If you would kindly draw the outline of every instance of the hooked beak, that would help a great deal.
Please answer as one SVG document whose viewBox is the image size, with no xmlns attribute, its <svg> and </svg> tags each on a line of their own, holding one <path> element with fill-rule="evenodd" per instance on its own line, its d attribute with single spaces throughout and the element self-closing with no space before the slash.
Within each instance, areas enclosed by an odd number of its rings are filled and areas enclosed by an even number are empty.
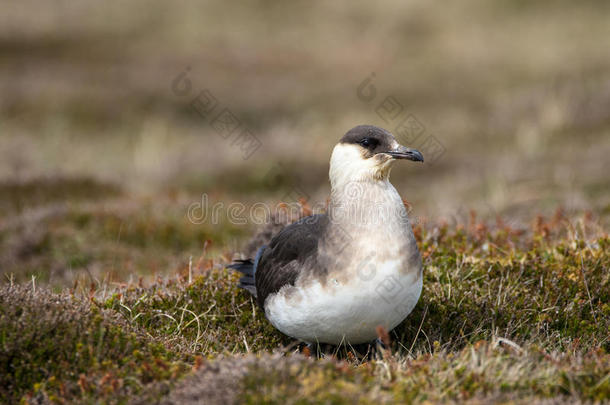
<svg viewBox="0 0 610 405">
<path fill-rule="evenodd" d="M 423 155 L 417 150 L 405 147 L 406 146 L 399 145 L 395 150 L 384 152 L 386 154 L 390 156 L 395 159 L 405 159 L 413 161 L 423 162 L 424 160 Z"/>
</svg>

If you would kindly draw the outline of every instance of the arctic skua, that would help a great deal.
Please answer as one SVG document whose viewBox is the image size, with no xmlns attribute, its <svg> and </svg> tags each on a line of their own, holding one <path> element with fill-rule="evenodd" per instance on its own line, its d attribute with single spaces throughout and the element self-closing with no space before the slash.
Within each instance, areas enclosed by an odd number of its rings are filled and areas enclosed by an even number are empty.
<svg viewBox="0 0 610 405">
<path fill-rule="evenodd" d="M 422 153 L 399 144 L 391 133 L 381 128 L 369 125 L 360 125 L 348 131 L 334 148 L 331 154 L 329 176 L 332 191 L 326 213 L 309 216 L 287 226 L 274 236 L 268 244 L 260 247 L 253 259 L 235 261 L 230 267 L 244 273 L 239 285 L 254 296 L 270 322 L 283 333 L 307 343 L 354 344 L 370 342 L 376 338 L 379 325 L 389 331 L 403 321 L 416 305 L 422 291 L 422 261 L 403 201 L 389 180 L 391 167 L 396 160 L 423 162 Z"/>
</svg>

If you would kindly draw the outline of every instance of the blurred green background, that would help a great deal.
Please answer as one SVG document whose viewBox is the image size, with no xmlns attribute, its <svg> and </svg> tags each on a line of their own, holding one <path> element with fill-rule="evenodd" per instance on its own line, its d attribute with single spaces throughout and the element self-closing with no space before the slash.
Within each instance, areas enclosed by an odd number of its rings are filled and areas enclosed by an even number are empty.
<svg viewBox="0 0 610 405">
<path fill-rule="evenodd" d="M 0 18 L 0 270 L 4 277 L 67 286 L 80 278 L 88 282 L 124 282 L 142 275 L 165 275 L 186 271 L 191 255 L 195 267 L 212 258 L 227 259 L 246 242 L 256 226 L 231 223 L 224 214 L 216 221 L 189 221 L 188 211 L 205 196 L 209 204 L 273 204 L 289 195 L 306 195 L 311 204 L 324 203 L 329 191 L 327 176 L 329 153 L 341 135 L 356 124 L 375 124 L 393 131 L 409 116 L 413 142 L 429 158 L 425 164 L 396 165 L 391 178 L 402 196 L 412 204 L 414 219 L 425 221 L 463 221 L 472 208 L 490 221 L 498 214 L 516 226 L 525 226 L 537 215 L 552 215 L 560 206 L 567 215 L 591 214 L 605 224 L 610 212 L 610 51 L 610 3 L 603 1 L 570 2 L 484 1 L 445 2 L 405 1 L 358 2 L 255 1 L 239 4 L 220 1 L 43 2 L 29 0 L 3 3 Z M 213 119 L 226 108 L 240 124 L 226 139 L 214 128 Z M 204 116 L 192 110 L 191 101 L 202 91 L 216 100 L 215 110 Z M 380 113 L 389 99 L 402 108 L 400 115 L 386 122 Z M 257 141 L 257 149 L 246 149 L 244 130 Z M 430 138 L 443 154 L 430 153 Z M 184 73 L 188 82 L 176 79 Z"/>
</svg>

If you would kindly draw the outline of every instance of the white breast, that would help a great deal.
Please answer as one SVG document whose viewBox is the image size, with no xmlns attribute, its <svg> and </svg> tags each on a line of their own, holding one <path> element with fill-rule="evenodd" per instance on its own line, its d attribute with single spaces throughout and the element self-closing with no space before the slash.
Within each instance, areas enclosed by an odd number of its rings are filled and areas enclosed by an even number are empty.
<svg viewBox="0 0 610 405">
<path fill-rule="evenodd" d="M 419 299 L 422 288 L 422 277 L 419 272 L 401 273 L 396 260 L 369 266 L 360 271 L 359 276 L 344 282 L 331 278 L 327 279 L 325 285 L 315 282 L 302 286 L 288 286 L 268 298 L 265 305 L 266 316 L 277 329 L 288 335 L 310 343 L 316 342 L 338 344 L 345 341 L 354 344 L 369 342 L 377 337 L 376 328 L 380 325 L 389 331 L 401 323 L 413 309 Z"/>
</svg>

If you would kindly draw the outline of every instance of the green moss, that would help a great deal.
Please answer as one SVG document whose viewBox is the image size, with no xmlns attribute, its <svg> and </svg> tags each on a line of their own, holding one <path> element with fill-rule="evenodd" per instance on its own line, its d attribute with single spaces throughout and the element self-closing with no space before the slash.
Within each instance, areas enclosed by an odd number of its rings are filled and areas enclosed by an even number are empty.
<svg viewBox="0 0 610 405">
<path fill-rule="evenodd" d="M 562 347 L 576 339 L 584 345 L 601 345 L 610 352 L 610 343 L 607 338 L 607 332 L 610 328 L 610 319 L 605 312 L 604 305 L 610 298 L 610 276 L 606 270 L 610 264 L 610 257 L 607 253 L 608 238 L 603 237 L 586 244 L 563 240 L 551 244 L 535 242 L 535 237 L 529 240 L 521 238 L 522 248 L 511 247 L 500 234 L 487 234 L 485 240 L 466 238 L 460 231 L 439 236 L 423 233 L 421 244 L 425 253 L 424 292 L 414 312 L 395 331 L 395 337 L 409 348 L 419 330 L 431 341 L 437 340 L 445 346 L 458 346 L 490 338 L 495 334 L 521 342 L 536 341 L 550 347 Z M 420 340 L 415 342 L 417 348 L 424 348 L 424 342 Z"/>
</svg>

